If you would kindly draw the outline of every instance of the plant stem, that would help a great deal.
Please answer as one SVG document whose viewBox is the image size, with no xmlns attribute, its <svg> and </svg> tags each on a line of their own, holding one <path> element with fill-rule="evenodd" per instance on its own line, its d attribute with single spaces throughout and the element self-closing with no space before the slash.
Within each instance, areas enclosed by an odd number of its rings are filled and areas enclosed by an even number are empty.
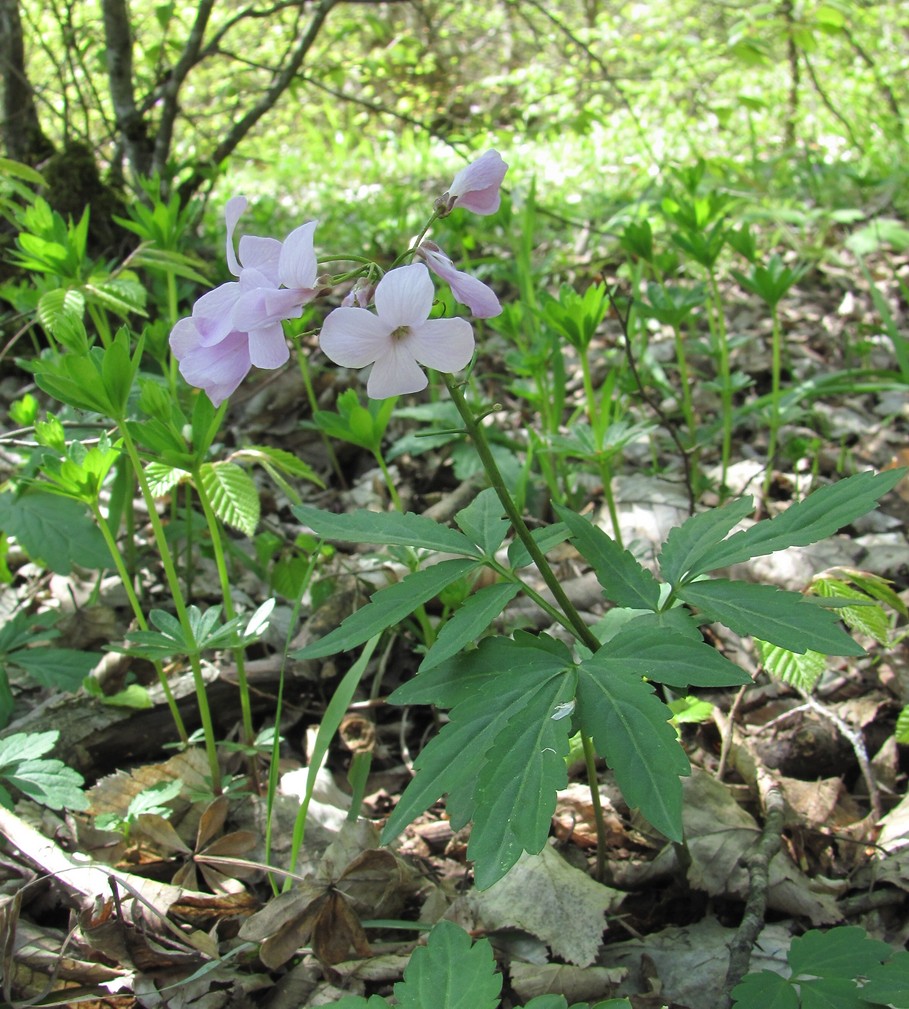
<svg viewBox="0 0 909 1009">
<path fill-rule="evenodd" d="M 403 514 L 404 510 L 402 502 L 396 488 L 390 472 L 385 461 L 381 451 L 377 450 L 372 453 L 379 466 L 384 478 L 391 499 L 394 506 L 397 511 Z"/>
<path fill-rule="evenodd" d="M 513 500 L 491 453 L 481 425 L 477 423 L 472 411 L 455 379 L 445 373 L 443 378 L 494 489 L 517 535 L 527 550 L 570 625 L 573 635 L 594 652 L 600 648 L 600 642 L 584 622 L 564 591 L 559 581 L 529 530 Z M 599 785 L 594 761 L 595 753 L 592 740 L 582 732 L 582 740 L 597 830 L 597 869 L 600 879 L 605 866 L 605 854 L 606 836 L 602 810 L 599 806 Z"/>
<path fill-rule="evenodd" d="M 694 456 L 697 436 L 697 427 L 693 404 L 692 387 L 683 337 L 680 325 L 673 325 L 674 338 L 682 395 L 682 410 L 689 431 L 690 447 Z"/>
<path fill-rule="evenodd" d="M 733 420 L 732 413 L 732 391 L 728 337 L 722 305 L 722 301 L 715 275 L 711 268 L 708 274 L 713 310 L 710 314 L 714 323 L 712 327 L 718 354 L 722 409 L 721 487 L 720 492 L 721 501 L 725 500 L 727 475 L 731 454 L 731 447 Z"/>
<path fill-rule="evenodd" d="M 199 654 L 186 605 L 161 521 L 157 511 L 155 499 L 151 492 L 136 445 L 125 420 L 118 423 L 124 446 L 131 461 L 142 494 L 148 508 L 149 518 L 176 612 L 189 652 L 189 657 L 204 736 L 205 747 L 212 779 L 212 787 L 214 795 L 220 795 L 222 790 L 214 731 Z"/>
<path fill-rule="evenodd" d="M 225 617 L 228 621 L 234 618 L 235 614 L 220 528 L 218 521 L 206 492 L 199 467 L 193 471 L 193 483 L 197 492 L 208 526 L 224 604 Z M 245 652 L 242 646 L 235 649 L 233 653 L 236 665 L 244 739 L 247 745 L 252 746 L 256 740 L 253 727 L 248 683 L 245 668 Z"/>
<path fill-rule="evenodd" d="M 446 385 L 464 423 L 494 489 L 517 535 L 527 549 L 545 582 L 568 619 L 576 637 L 592 650 L 598 650 L 601 644 L 584 622 L 564 591 L 558 579 L 529 530 L 505 485 L 504 480 L 492 454 L 482 428 L 476 421 L 471 410 L 456 381 L 448 375 L 443 375 Z"/>
<path fill-rule="evenodd" d="M 595 764 L 596 754 L 592 740 L 582 733 L 581 737 L 585 760 L 585 764 L 591 793 L 591 800 L 597 834 L 597 845 L 595 875 L 596 881 L 603 882 L 605 874 L 605 843 L 606 829 Z"/>
<path fill-rule="evenodd" d="M 770 305 L 772 322 L 772 376 L 771 399 L 770 427 L 767 457 L 767 467 L 764 481 L 763 492 L 766 499 L 772 479 L 774 459 L 776 454 L 778 435 L 780 424 L 780 391 L 782 360 L 782 338 L 777 303 Z"/>
<path fill-rule="evenodd" d="M 97 524 L 107 545 L 121 582 L 125 590 L 137 624 L 141 630 L 148 631 L 148 626 L 145 616 L 115 539 L 108 523 L 103 514 L 97 501 L 93 501 L 90 506 Z M 160 661 L 154 660 L 153 664 L 182 744 L 188 744 L 188 735 L 168 681 Z"/>
<path fill-rule="evenodd" d="M 297 354 L 297 361 L 310 409 L 310 415 L 314 416 L 318 409 L 318 403 L 312 382 L 309 365 L 305 355 L 299 348 Z M 346 488 L 348 486 L 330 438 L 320 429 L 320 436 L 327 453 L 330 464 L 342 487 Z"/>
</svg>

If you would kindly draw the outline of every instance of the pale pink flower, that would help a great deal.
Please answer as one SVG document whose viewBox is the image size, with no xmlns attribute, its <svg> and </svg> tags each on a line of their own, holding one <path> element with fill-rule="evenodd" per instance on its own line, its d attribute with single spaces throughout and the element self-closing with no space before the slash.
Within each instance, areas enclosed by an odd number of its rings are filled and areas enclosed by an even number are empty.
<svg viewBox="0 0 909 1009">
<path fill-rule="evenodd" d="M 289 354 L 281 321 L 301 316 L 303 308 L 316 294 L 317 262 L 313 246 L 314 220 L 295 229 L 283 243 L 273 238 L 244 235 L 239 241 L 239 257 L 234 248 L 234 232 L 239 218 L 248 205 L 246 199 L 241 196 L 229 200 L 224 210 L 227 227 L 226 252 L 228 267 L 238 281 L 223 284 L 199 298 L 193 308 L 191 316 L 178 321 L 171 332 L 170 345 L 180 364 L 180 372 L 189 384 L 203 388 L 216 406 L 234 391 L 252 367 L 275 369 L 287 362 Z"/>
<path fill-rule="evenodd" d="M 458 318 L 429 320 L 434 294 L 434 288 L 426 266 L 417 263 L 390 270 L 377 285 L 374 298 L 376 314 L 364 308 L 342 307 L 333 310 L 326 319 L 320 335 L 320 345 L 330 359 L 343 367 L 358 368 L 373 364 L 367 384 L 367 393 L 371 398 L 380 399 L 423 390 L 429 382 L 420 365 L 448 373 L 460 370 L 470 362 L 474 348 L 473 330 L 469 322 Z"/>
<path fill-rule="evenodd" d="M 495 213 L 500 205 L 500 188 L 508 167 L 496 150 L 491 149 L 457 173 L 448 191 L 436 203 L 436 210 L 439 216 L 446 216 L 456 207 L 461 207 L 480 215 L 489 215 Z"/>
<path fill-rule="evenodd" d="M 502 308 L 496 295 L 488 286 L 475 277 L 456 269 L 452 261 L 435 242 L 424 240 L 416 250 L 416 256 L 420 257 L 432 271 L 448 283 L 456 299 L 469 307 L 472 314 L 478 318 L 490 318 L 501 314 Z"/>
</svg>

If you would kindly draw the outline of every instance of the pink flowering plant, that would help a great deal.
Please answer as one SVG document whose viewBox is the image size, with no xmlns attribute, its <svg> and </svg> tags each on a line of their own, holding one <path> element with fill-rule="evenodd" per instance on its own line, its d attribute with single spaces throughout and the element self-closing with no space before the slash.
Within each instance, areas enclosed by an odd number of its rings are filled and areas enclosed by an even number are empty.
<svg viewBox="0 0 909 1009">
<path fill-rule="evenodd" d="M 133 650 L 157 663 L 175 655 L 187 656 L 194 677 L 213 791 L 222 790 L 222 767 L 200 659 L 206 647 L 235 650 L 245 745 L 255 744 L 242 653 L 267 621 L 267 608 L 244 621 L 235 612 L 219 522 L 254 532 L 259 502 L 243 463 L 311 477 L 293 458 L 258 447 L 219 457 L 216 437 L 229 400 L 253 368 L 272 372 L 288 364 L 293 338 L 285 324 L 314 318 L 323 357 L 341 369 L 365 370 L 365 394 L 382 405 L 362 407 L 352 388 L 341 395 L 335 427 L 323 420 L 322 432 L 346 431 L 381 461 L 381 442 L 399 396 L 431 395 L 448 404 L 488 484 L 447 524 L 402 509 L 386 467 L 394 510 L 337 514 L 300 502 L 292 509 L 298 521 L 321 540 L 365 544 L 406 556 L 408 571 L 333 629 L 292 654 L 307 661 L 363 649 L 333 700 L 316 745 L 323 753 L 382 635 L 411 621 L 421 630 L 418 675 L 394 689 L 387 702 L 449 710 L 447 722 L 415 758 L 415 776 L 386 822 L 383 837 L 389 842 L 444 794 L 453 828 L 472 823 L 468 852 L 479 887 L 489 886 L 506 874 L 524 852 L 539 853 L 547 842 L 558 789 L 567 784 L 567 757 L 576 745 L 584 755 L 598 829 L 597 876 L 604 872 L 606 833 L 598 800 L 597 759 L 606 761 L 625 797 L 670 842 L 683 843 L 681 778 L 691 770 L 666 701 L 671 691 L 747 684 L 749 675 L 704 640 L 700 626 L 715 622 L 792 652 L 855 656 L 863 652 L 839 623 L 836 598 L 819 607 L 798 593 L 727 579 L 717 573 L 753 557 L 824 538 L 871 509 L 904 472 L 861 473 L 816 491 L 778 517 L 732 532 L 754 508 L 750 496 L 693 515 L 670 532 L 654 560 L 635 556 L 617 537 L 554 498 L 551 523 L 530 527 L 491 449 L 488 418 L 499 409 L 491 384 L 475 371 L 488 337 L 480 322 L 502 313 L 499 296 L 429 238 L 433 224 L 451 214 L 495 215 L 507 166 L 494 149 L 461 170 L 431 206 L 425 226 L 387 269 L 355 253 L 323 255 L 317 222 L 309 219 L 282 239 L 236 234 L 247 200 L 236 196 L 226 204 L 226 262 L 233 279 L 202 296 L 170 332 L 169 343 L 182 378 L 199 389 L 189 417 L 179 407 L 176 370 L 157 381 L 139 376 L 141 351 L 123 330 L 99 348 L 81 347 L 35 370 L 42 387 L 65 402 L 112 419 L 127 481 L 135 481 L 145 500 L 176 614 L 154 609 L 147 620 L 135 592 Z M 197 493 L 209 531 L 226 612 L 200 611 L 188 604 L 155 499 L 184 485 Z M 580 615 L 546 554 L 569 539 L 596 574 L 607 606 L 605 616 L 592 625 Z M 606 316 L 602 297 L 594 307 L 566 295 L 550 313 L 556 331 L 579 353 L 587 398 L 598 396 L 588 355 L 594 330 Z M 548 619 L 548 630 L 502 632 L 507 606 L 522 594 Z M 591 404 L 586 415 L 601 454 L 608 444 L 609 420 Z M 449 287 L 458 314 L 440 310 L 439 285 Z M 96 501 L 100 481 L 73 481 Z M 448 598 L 441 621 L 428 615 L 439 596 Z M 306 801 L 294 837 L 295 854 L 302 843 Z M 104 538 L 116 558 L 117 546 L 110 527 Z M 181 736 L 187 739 L 176 705 L 171 704 Z M 313 757 L 308 796 L 320 761 Z M 125 585 L 133 579 L 120 560 Z"/>
<path fill-rule="evenodd" d="M 486 474 L 489 486 L 454 517 L 457 529 L 399 510 L 336 515 L 304 504 L 293 509 L 298 519 L 322 538 L 411 550 L 416 560 L 403 580 L 377 591 L 370 602 L 329 633 L 294 654 L 312 660 L 375 644 L 376 637 L 413 614 L 422 628 L 424 653 L 416 678 L 394 690 L 389 702 L 451 708 L 450 721 L 416 758 L 416 776 L 385 825 L 385 839 L 390 840 L 444 793 L 454 828 L 473 822 L 469 849 L 478 885 L 486 887 L 502 877 L 524 852 L 538 853 L 547 840 L 557 790 L 567 783 L 565 760 L 574 737 L 585 755 L 599 827 L 598 874 L 603 872 L 604 836 L 596 777 L 596 758 L 608 761 L 627 800 L 670 840 L 682 842 L 680 777 L 690 770 L 657 685 L 680 689 L 742 685 L 749 676 L 702 640 L 698 624 L 717 620 L 786 648 L 849 655 L 862 651 L 842 629 L 834 611 L 813 606 L 797 594 L 705 577 L 728 564 L 828 534 L 869 507 L 898 477 L 864 474 L 819 492 L 778 519 L 725 538 L 752 506 L 750 497 L 689 520 L 671 534 L 660 553 L 657 575 L 596 525 L 555 501 L 556 523 L 531 532 L 492 454 L 483 417 L 489 408 L 473 399 L 465 373 L 476 352 L 476 334 L 470 320 L 434 314 L 434 274 L 475 319 L 495 318 L 502 311 L 498 296 L 478 278 L 463 270 L 427 235 L 434 221 L 460 210 L 485 215 L 496 213 L 507 165 L 491 150 L 462 170 L 438 199 L 426 226 L 387 272 L 368 262 L 345 274 L 317 278 L 309 223 L 280 243 L 244 238 L 235 259 L 232 238 L 238 201 L 228 203 L 228 263 L 237 280 L 200 299 L 190 317 L 176 324 L 170 340 L 184 375 L 220 400 L 253 367 L 277 367 L 287 359 L 277 328 L 314 298 L 354 281 L 342 304 L 326 313 L 318 342 L 327 359 L 347 369 L 369 369 L 365 394 L 379 400 L 423 392 L 435 371 Z M 598 625 L 587 626 L 546 558 L 547 549 L 570 538 L 594 569 L 612 608 Z M 588 398 L 595 397 L 587 353 L 593 330 L 606 313 L 602 297 L 595 312 L 566 298 L 555 321 L 581 355 Z M 552 633 L 499 635 L 489 629 L 519 592 L 529 597 L 552 619 Z M 472 583 L 484 568 L 493 580 L 469 593 L 441 625 L 430 627 L 424 606 L 455 583 Z M 594 428 L 600 419 L 591 405 L 588 420 Z M 423 563 L 435 551 L 446 559 Z"/>
</svg>

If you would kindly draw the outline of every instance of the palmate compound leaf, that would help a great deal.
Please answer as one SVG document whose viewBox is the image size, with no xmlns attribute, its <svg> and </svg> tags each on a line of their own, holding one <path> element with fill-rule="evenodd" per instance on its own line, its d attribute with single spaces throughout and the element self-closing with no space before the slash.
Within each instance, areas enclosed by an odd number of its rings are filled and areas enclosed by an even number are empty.
<svg viewBox="0 0 909 1009">
<path fill-rule="evenodd" d="M 403 620 L 417 608 L 476 567 L 477 561 L 463 558 L 443 561 L 408 575 L 399 582 L 376 592 L 368 603 L 348 617 L 333 631 L 309 645 L 290 654 L 292 658 L 304 659 L 324 657 L 354 647 Z"/>
<path fill-rule="evenodd" d="M 809 649 L 828 655 L 859 656 L 866 653 L 843 629 L 835 612 L 817 605 L 802 595 L 765 585 L 717 579 L 686 584 L 677 593 L 683 601 L 694 606 L 711 621 L 722 623 L 740 635 L 753 635 L 796 653 L 803 653 Z"/>
<path fill-rule="evenodd" d="M 578 666 L 577 711 L 581 731 L 592 738 L 597 752 L 602 755 L 613 770 L 623 795 L 630 806 L 637 807 L 651 824 L 672 840 L 682 840 L 682 791 L 679 776 L 690 774 L 690 764 L 669 721 L 673 713 L 654 694 L 652 686 L 635 673 L 628 671 L 625 657 L 610 657 L 608 644 Z"/>
<path fill-rule="evenodd" d="M 478 662 L 484 671 L 473 678 L 473 690 L 452 709 L 451 720 L 420 754 L 415 763 L 416 774 L 387 822 L 382 838 L 387 842 L 445 792 L 449 817 L 456 828 L 474 820 L 468 854 L 475 862 L 477 885 L 485 888 L 503 876 L 524 851 L 538 853 L 547 840 L 558 787 L 565 787 L 570 718 L 559 717 L 574 693 L 574 675 L 566 675 L 573 665 L 565 648 L 529 648 L 526 635 L 523 643 L 499 637 L 461 659 L 468 676 L 472 662 Z M 425 678 L 444 684 L 445 676 L 453 671 L 454 662 L 441 665 L 417 677 L 416 684 Z M 390 698 L 397 704 L 407 697 L 407 684 Z"/>
<path fill-rule="evenodd" d="M 649 571 L 642 567 L 627 550 L 623 549 L 603 531 L 569 509 L 554 504 L 555 511 L 571 532 L 572 537 L 584 558 L 591 564 L 607 598 L 620 606 L 635 609 L 658 610 L 660 601 L 660 586 Z"/>
<path fill-rule="evenodd" d="M 817 490 L 772 519 L 761 521 L 749 529 L 736 533 L 700 554 L 695 563 L 689 565 L 688 578 L 793 546 L 804 546 L 826 538 L 857 518 L 874 509 L 879 498 L 891 490 L 906 475 L 907 469 L 903 468 L 876 474 L 870 471 L 854 475 Z"/>
<path fill-rule="evenodd" d="M 334 541 L 431 549 L 476 558 L 481 557 L 481 552 L 463 533 L 443 525 L 427 517 L 411 513 L 381 513 L 362 510 L 340 515 L 306 505 L 297 505 L 292 510 L 294 515 L 319 536 Z"/>
</svg>

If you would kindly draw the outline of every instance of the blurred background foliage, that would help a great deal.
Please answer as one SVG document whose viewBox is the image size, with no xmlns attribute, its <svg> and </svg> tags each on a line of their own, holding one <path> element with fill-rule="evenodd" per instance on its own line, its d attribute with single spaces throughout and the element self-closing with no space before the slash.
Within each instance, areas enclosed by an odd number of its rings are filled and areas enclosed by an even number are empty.
<svg viewBox="0 0 909 1009">
<path fill-rule="evenodd" d="M 394 175 L 406 189 L 450 156 L 449 144 L 519 150 L 522 172 L 536 175 L 539 195 L 554 194 L 589 219 L 619 202 L 663 176 L 668 166 L 704 157 L 749 191 L 774 190 L 816 202 L 862 198 L 905 209 L 906 151 L 903 116 L 909 94 L 909 5 L 888 0 L 834 0 L 622 2 L 618 0 L 412 0 L 397 3 L 215 0 L 127 4 L 123 0 L 0 0 L 4 24 L 20 21 L 22 58 L 40 132 L 27 137 L 7 113 L 6 154 L 34 164 L 87 148 L 120 188 L 139 193 L 135 176 L 157 173 L 185 199 L 209 189 L 231 157 L 231 170 L 274 194 L 278 205 L 335 195 L 352 202 L 368 199 L 370 188 Z M 15 32 L 6 31 L 3 54 L 6 96 L 16 70 L 10 48 Z"/>
</svg>

